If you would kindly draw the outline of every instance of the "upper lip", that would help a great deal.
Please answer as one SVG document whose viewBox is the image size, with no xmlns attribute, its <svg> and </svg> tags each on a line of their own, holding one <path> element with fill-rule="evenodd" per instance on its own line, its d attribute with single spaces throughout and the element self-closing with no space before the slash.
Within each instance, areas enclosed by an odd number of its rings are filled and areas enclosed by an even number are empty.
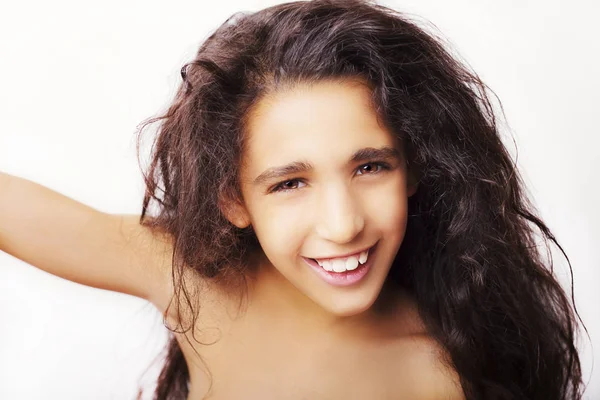
<svg viewBox="0 0 600 400">
<path fill-rule="evenodd" d="M 351 256 L 358 255 L 361 253 L 366 251 L 374 247 L 374 245 L 372 245 L 361 250 L 350 252 L 342 255 L 338 255 L 322 257 L 311 257 L 314 259 L 318 260 L 322 260 L 338 258 L 343 258 Z"/>
</svg>

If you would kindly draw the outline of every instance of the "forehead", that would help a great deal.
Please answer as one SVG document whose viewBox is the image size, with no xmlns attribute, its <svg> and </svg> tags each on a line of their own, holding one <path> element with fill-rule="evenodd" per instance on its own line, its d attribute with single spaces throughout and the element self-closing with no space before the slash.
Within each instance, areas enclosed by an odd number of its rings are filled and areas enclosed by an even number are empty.
<svg viewBox="0 0 600 400">
<path fill-rule="evenodd" d="M 364 83 L 355 81 L 325 81 L 310 85 L 302 85 L 280 91 L 263 98 L 254 108 L 248 117 L 244 156 L 246 167 L 263 168 L 294 161 L 300 158 L 309 159 L 344 157 L 355 152 L 359 148 L 368 147 L 395 146 L 395 141 L 391 134 L 379 121 L 371 103 L 371 91 Z"/>
</svg>

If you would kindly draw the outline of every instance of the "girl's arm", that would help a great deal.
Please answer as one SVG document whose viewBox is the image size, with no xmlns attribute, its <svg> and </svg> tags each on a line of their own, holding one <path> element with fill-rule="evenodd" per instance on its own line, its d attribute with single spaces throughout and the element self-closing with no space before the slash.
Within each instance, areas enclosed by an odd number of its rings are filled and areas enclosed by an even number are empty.
<svg viewBox="0 0 600 400">
<path fill-rule="evenodd" d="M 112 215 L 101 212 L 31 181 L 0 172 L 0 249 L 34 266 L 57 276 L 85 285 L 129 294 L 149 300 L 164 312 L 171 295 L 171 265 L 172 243 L 167 235 L 160 235 L 139 224 L 139 215 Z"/>
</svg>

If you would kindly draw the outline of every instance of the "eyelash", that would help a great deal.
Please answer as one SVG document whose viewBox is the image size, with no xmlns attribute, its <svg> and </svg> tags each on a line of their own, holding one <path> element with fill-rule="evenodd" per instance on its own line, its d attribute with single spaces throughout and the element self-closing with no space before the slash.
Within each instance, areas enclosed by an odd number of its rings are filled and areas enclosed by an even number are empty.
<svg viewBox="0 0 600 400">
<path fill-rule="evenodd" d="M 299 182 L 303 180 L 299 179 L 290 179 L 285 181 L 281 182 L 273 187 L 269 192 L 271 193 L 278 192 L 287 192 L 297 190 L 297 188 L 284 188 L 284 185 L 291 182 Z M 387 171 L 392 169 L 391 165 L 387 163 L 383 162 L 368 162 L 358 167 L 357 171 L 366 166 L 372 165 L 381 168 L 377 172 L 367 173 L 370 174 L 377 174 L 383 171 Z"/>
</svg>

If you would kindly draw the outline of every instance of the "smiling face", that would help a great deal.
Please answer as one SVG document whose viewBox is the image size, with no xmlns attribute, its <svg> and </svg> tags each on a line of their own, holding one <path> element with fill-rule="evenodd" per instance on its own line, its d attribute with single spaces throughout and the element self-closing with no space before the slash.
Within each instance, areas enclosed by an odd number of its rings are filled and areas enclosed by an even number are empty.
<svg viewBox="0 0 600 400">
<path fill-rule="evenodd" d="M 399 144 L 390 132 L 379 124 L 370 103 L 370 89 L 356 81 L 326 81 L 310 86 L 298 86 L 269 96 L 258 103 L 249 116 L 247 138 L 240 172 L 243 205 L 230 220 L 241 227 L 251 223 L 266 257 L 266 268 L 283 276 L 281 295 L 299 292 L 330 313 L 340 316 L 356 315 L 370 308 L 379 295 L 393 260 L 404 237 L 407 217 L 407 199 L 416 189 L 407 185 L 406 165 Z M 364 265 L 365 254 L 359 254 L 368 248 L 370 253 Z M 325 271 L 331 269 L 339 271 L 354 268 L 345 272 Z"/>
</svg>

